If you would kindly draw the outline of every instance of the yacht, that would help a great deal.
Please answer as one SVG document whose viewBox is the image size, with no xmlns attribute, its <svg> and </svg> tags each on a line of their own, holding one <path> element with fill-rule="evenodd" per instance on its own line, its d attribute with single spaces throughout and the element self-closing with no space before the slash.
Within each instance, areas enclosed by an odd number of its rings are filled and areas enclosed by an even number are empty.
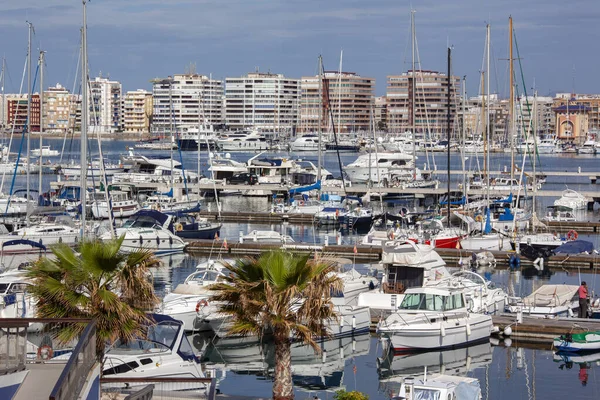
<svg viewBox="0 0 600 400">
<path fill-rule="evenodd" d="M 246 164 L 241 162 L 236 161 L 230 158 L 230 154 L 225 154 L 225 156 L 221 156 L 220 154 L 216 153 L 211 153 L 210 166 L 208 170 L 213 174 L 215 181 L 223 181 L 231 177 L 236 174 L 248 172 L 248 168 Z"/>
<path fill-rule="evenodd" d="M 398 152 L 408 154 L 412 154 L 413 150 L 413 143 L 410 137 L 389 137 L 388 141 L 380 141 L 381 146 L 385 151 L 390 152 Z M 411 135 L 411 133 L 407 131 L 406 135 Z"/>
<path fill-rule="evenodd" d="M 593 139 L 588 139 L 579 147 L 577 147 L 577 153 L 580 154 L 588 154 L 595 155 L 597 151 L 596 147 L 596 143 Z"/>
<path fill-rule="evenodd" d="M 297 138 L 290 143 L 290 152 L 307 151 L 317 152 L 320 150 L 325 150 L 325 142 L 322 138 L 321 143 L 321 149 L 319 149 L 319 139 L 317 135 L 309 134 Z"/>
<path fill-rule="evenodd" d="M 554 206 L 558 206 L 567 207 L 573 210 L 581 210 L 586 208 L 590 200 L 581 194 L 571 189 L 568 189 L 562 192 L 562 197 L 554 201 Z"/>
<path fill-rule="evenodd" d="M 445 289 L 430 287 L 406 289 L 402 302 L 396 311 L 378 324 L 377 329 L 378 333 L 389 340 L 395 352 L 425 351 L 430 350 L 459 347 L 478 342 L 488 341 L 492 328 L 492 320 L 490 315 L 469 313 L 464 291 L 451 288 Z"/>
<path fill-rule="evenodd" d="M 540 154 L 552 154 L 557 152 L 558 144 L 557 146 L 556 140 L 552 139 L 541 139 L 538 143 L 537 150 L 539 155 Z"/>
<path fill-rule="evenodd" d="M 529 295 L 523 298 L 513 297 L 509 297 L 506 311 L 512 313 L 522 312 L 523 314 L 534 317 L 547 318 L 555 318 L 561 316 L 567 316 L 572 317 L 579 308 L 578 290 L 579 286 L 562 284 L 547 284 L 542 286 Z"/>
<path fill-rule="evenodd" d="M 417 177 L 413 177 L 414 170 L 413 156 L 408 154 L 402 153 L 381 152 L 376 154 L 369 153 L 360 155 L 356 160 L 345 167 L 344 171 L 352 183 L 365 183 L 369 181 L 378 184 L 390 184 L 397 180 L 421 180 L 420 171 L 417 170 Z"/>
<path fill-rule="evenodd" d="M 426 376 L 422 379 L 407 378 L 405 382 L 401 385 L 398 396 L 393 399 L 413 400 L 440 399 L 481 400 L 481 390 L 479 380 L 475 378 L 449 375 L 434 375 L 432 376 Z"/>
<path fill-rule="evenodd" d="M 110 191 L 112 211 L 113 216 L 119 218 L 129 217 L 139 211 L 140 207 L 137 201 L 131 198 L 131 192 L 119 191 L 113 190 L 115 191 Z M 94 199 L 91 206 L 92 213 L 95 219 L 108 219 L 111 211 L 111 208 L 107 202 L 105 192 L 96 192 L 94 195 Z"/>
<path fill-rule="evenodd" d="M 548 206 L 546 214 L 542 217 L 541 222 L 573 222 L 577 221 L 572 208 L 564 206 Z"/>
<path fill-rule="evenodd" d="M 182 322 L 165 315 L 153 314 L 151 317 L 155 323 L 147 327 L 147 331 L 143 338 L 136 339 L 126 342 L 119 340 L 106 351 L 103 364 L 103 376 L 111 376 L 122 378 L 204 378 L 200 362 L 200 358 L 195 355 L 192 347 L 185 335 Z"/>
<path fill-rule="evenodd" d="M 216 142 L 220 150 L 225 151 L 263 151 L 269 149 L 269 145 L 264 136 L 255 131 L 240 131 L 226 134 L 218 138 Z"/>
<path fill-rule="evenodd" d="M 261 157 L 264 153 L 260 153 L 249 160 L 247 164 L 248 166 L 248 172 L 256 174 L 259 184 L 288 184 L 291 180 L 291 172 L 295 167 L 294 162 L 289 159 L 281 157 Z"/>
<path fill-rule="evenodd" d="M 464 153 L 469 154 L 483 154 L 484 150 L 484 147 L 482 142 L 480 141 L 466 140 L 464 143 L 462 148 Z"/>
<path fill-rule="evenodd" d="M 22 253 L 40 250 L 32 247 L 29 242 L 35 242 L 41 246 L 48 246 L 53 244 L 62 243 L 69 245 L 75 245 L 79 239 L 80 233 L 79 229 L 69 224 L 66 219 L 56 218 L 54 221 L 50 220 L 25 227 L 20 228 L 8 234 L 4 234 L 0 235 L 0 245 L 3 247 L 3 253 Z M 4 249 L 5 246 L 11 242 L 15 244 L 8 249 Z M 20 243 L 14 241 L 20 239 L 25 241 Z"/>
<path fill-rule="evenodd" d="M 60 151 L 56 150 L 52 150 L 49 145 L 47 146 L 42 146 L 41 148 L 37 149 L 32 149 L 31 151 L 31 155 L 37 157 L 42 156 L 46 157 L 51 156 L 58 156 Z"/>
<path fill-rule="evenodd" d="M 124 166 L 124 172 L 114 173 L 112 180 L 113 183 L 169 183 L 173 180 L 181 182 L 185 176 L 186 179 L 197 179 L 196 172 L 184 171 L 181 162 L 172 159 L 168 157 L 149 157 L 141 155 L 134 155 L 131 151 L 128 156 L 122 157 L 122 163 Z"/>
<path fill-rule="evenodd" d="M 207 126 L 203 125 L 198 128 L 189 128 L 186 132 L 179 135 L 178 142 L 179 148 L 183 151 L 192 151 L 212 149 L 216 148 L 217 132 L 212 125 Z"/>
<path fill-rule="evenodd" d="M 125 252 L 137 251 L 141 249 L 151 251 L 158 255 L 162 255 L 180 252 L 185 248 L 186 244 L 181 238 L 172 233 L 173 229 L 172 225 L 173 217 L 155 210 L 141 210 L 125 221 L 122 227 L 115 229 L 116 237 L 125 236 L 121 248 Z M 100 240 L 108 240 L 112 239 L 112 233 L 106 232 L 100 236 Z"/>
<path fill-rule="evenodd" d="M 172 196 L 172 190 L 165 194 L 158 194 L 152 195 L 146 198 L 142 205 L 142 209 L 151 209 L 159 211 L 166 214 L 178 214 L 199 212 L 201 208 L 199 197 L 194 195 L 185 195 L 181 198 L 176 198 Z"/>
<path fill-rule="evenodd" d="M 59 167 L 60 174 L 65 177 L 74 179 L 79 177 L 81 174 L 81 166 L 73 162 L 68 164 L 60 164 Z M 115 174 L 123 172 L 123 165 L 119 164 L 107 163 L 105 162 L 103 167 L 104 173 L 107 177 L 114 176 Z M 101 161 L 97 160 L 88 163 L 87 176 L 88 178 L 101 176 Z"/>
<path fill-rule="evenodd" d="M 290 236 L 275 231 L 255 230 L 247 234 L 240 237 L 240 241 L 247 242 L 270 243 L 280 243 L 284 244 L 289 243 L 295 243 L 294 239 Z"/>
</svg>

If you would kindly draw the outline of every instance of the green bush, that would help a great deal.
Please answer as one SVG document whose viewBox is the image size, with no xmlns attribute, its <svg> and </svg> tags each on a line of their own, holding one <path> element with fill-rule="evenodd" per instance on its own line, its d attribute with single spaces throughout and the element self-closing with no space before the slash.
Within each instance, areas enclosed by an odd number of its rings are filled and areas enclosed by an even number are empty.
<svg viewBox="0 0 600 400">
<path fill-rule="evenodd" d="M 334 396 L 334 400 L 368 400 L 369 398 L 368 396 L 360 392 L 356 391 L 346 392 L 345 390 L 341 390 L 336 392 Z"/>
</svg>

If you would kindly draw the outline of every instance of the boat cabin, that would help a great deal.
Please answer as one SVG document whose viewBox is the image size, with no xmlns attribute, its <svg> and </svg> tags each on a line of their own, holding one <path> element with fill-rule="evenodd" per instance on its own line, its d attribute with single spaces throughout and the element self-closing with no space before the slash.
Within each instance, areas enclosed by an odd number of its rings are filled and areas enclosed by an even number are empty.
<svg viewBox="0 0 600 400">
<path fill-rule="evenodd" d="M 412 288 L 405 291 L 404 297 L 398 309 L 409 311 L 434 311 L 438 312 L 451 311 L 462 309 L 466 309 L 466 301 L 462 290 L 445 290 L 434 288 Z"/>
</svg>

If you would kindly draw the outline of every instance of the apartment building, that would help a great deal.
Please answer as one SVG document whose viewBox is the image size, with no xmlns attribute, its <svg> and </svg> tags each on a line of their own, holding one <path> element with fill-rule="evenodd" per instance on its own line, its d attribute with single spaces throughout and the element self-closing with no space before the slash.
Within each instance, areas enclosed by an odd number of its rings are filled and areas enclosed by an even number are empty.
<svg viewBox="0 0 600 400">
<path fill-rule="evenodd" d="M 298 79 L 288 78 L 281 74 L 253 72 L 238 78 L 226 78 L 224 111 L 225 115 L 225 123 L 232 129 L 255 128 L 263 132 L 275 135 L 292 132 L 297 125 L 298 117 L 299 84 Z"/>
<path fill-rule="evenodd" d="M 369 127 L 374 100 L 375 79 L 361 76 L 352 72 L 325 72 L 320 83 L 319 76 L 302 77 L 300 83 L 301 92 L 299 132 L 304 133 L 315 132 L 319 130 L 319 122 L 321 122 L 321 129 L 326 132 L 333 132 L 334 127 L 337 132 L 345 133 L 363 131 L 367 131 Z"/>
<path fill-rule="evenodd" d="M 414 72 L 409 70 L 401 75 L 391 75 L 387 77 L 387 89 L 386 93 L 388 110 L 388 130 L 393 133 L 399 133 L 414 130 L 419 133 L 429 132 L 435 138 L 445 137 L 447 122 L 447 110 L 448 78 L 446 74 L 434 71 L 419 70 Z M 456 108 L 459 103 L 457 95 L 460 91 L 460 77 L 452 76 L 450 80 L 450 99 L 451 105 L 450 122 L 453 127 L 456 116 Z"/>
<path fill-rule="evenodd" d="M 145 134 L 150 132 L 150 126 L 153 110 L 153 104 L 152 93 L 142 89 L 139 89 L 135 91 L 129 91 L 123 96 L 121 115 L 121 128 L 124 133 Z"/>
<path fill-rule="evenodd" d="M 77 112 L 78 103 L 81 96 L 73 95 L 58 82 L 54 87 L 50 87 L 44 91 L 44 114 L 43 118 L 44 126 L 44 132 L 51 133 L 63 133 L 74 129 Z"/>
<path fill-rule="evenodd" d="M 90 133 L 114 133 L 120 131 L 121 96 L 122 92 L 122 87 L 120 82 L 111 80 L 100 76 L 90 82 Z"/>
<path fill-rule="evenodd" d="M 572 106 L 583 106 L 583 109 L 587 110 L 587 121 L 589 133 L 597 136 L 600 132 L 600 94 L 581 94 L 561 93 L 557 93 L 554 99 L 553 107 L 558 108 L 564 106 L 565 112 L 572 108 Z M 587 134 L 587 132 L 582 132 L 583 136 Z"/>
<path fill-rule="evenodd" d="M 223 101 L 223 82 L 201 74 L 191 73 L 189 74 L 177 74 L 172 77 L 154 79 L 152 92 L 153 104 L 151 131 L 157 134 L 170 134 L 171 125 L 178 132 L 184 133 L 191 129 L 197 129 L 199 125 L 219 125 L 223 123 L 222 109 Z"/>
<path fill-rule="evenodd" d="M 28 106 L 28 95 L 24 94 L 20 95 L 16 94 L 7 94 L 5 99 L 6 109 L 6 129 L 14 129 L 17 131 L 22 131 L 27 126 Z M 40 98 L 39 94 L 32 94 L 31 115 L 31 132 L 39 132 L 40 128 Z"/>
</svg>

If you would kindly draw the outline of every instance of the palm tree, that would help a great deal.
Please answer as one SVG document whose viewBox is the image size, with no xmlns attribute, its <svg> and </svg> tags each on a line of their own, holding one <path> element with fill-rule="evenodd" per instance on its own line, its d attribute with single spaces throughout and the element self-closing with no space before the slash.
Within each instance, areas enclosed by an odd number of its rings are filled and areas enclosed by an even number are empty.
<svg viewBox="0 0 600 400">
<path fill-rule="evenodd" d="M 229 266 L 231 273 L 223 282 L 212 285 L 210 289 L 216 291 L 212 298 L 220 304 L 220 311 L 231 316 L 233 321 L 228 333 L 239 336 L 272 334 L 275 346 L 275 373 L 273 387 L 273 400 L 294 399 L 291 369 L 291 344 L 293 339 L 312 346 L 315 352 L 321 352 L 315 338 L 329 335 L 325 327 L 326 322 L 337 318 L 331 300 L 331 290 L 338 291 L 342 289 L 342 282 L 334 273 L 334 264 L 312 260 L 307 256 L 299 256 L 280 250 L 264 253 L 257 259 L 248 258 L 240 260 Z"/>
<path fill-rule="evenodd" d="M 82 318 L 96 320 L 96 348 L 98 359 L 102 360 L 106 344 L 111 344 L 120 339 L 127 342 L 136 337 L 143 336 L 145 326 L 151 322 L 146 313 L 154 308 L 158 301 L 154 293 L 153 285 L 148 279 L 148 268 L 158 262 L 152 253 L 143 249 L 127 254 L 120 251 L 123 237 L 109 241 L 85 241 L 80 244 L 78 255 L 72 248 L 62 243 L 51 247 L 53 257 L 44 257 L 35 262 L 27 274 L 33 281 L 32 291 L 37 300 L 37 316 L 41 318 Z M 83 332 L 86 324 L 65 324 L 58 330 L 56 339 L 63 345 L 76 339 Z"/>
</svg>

